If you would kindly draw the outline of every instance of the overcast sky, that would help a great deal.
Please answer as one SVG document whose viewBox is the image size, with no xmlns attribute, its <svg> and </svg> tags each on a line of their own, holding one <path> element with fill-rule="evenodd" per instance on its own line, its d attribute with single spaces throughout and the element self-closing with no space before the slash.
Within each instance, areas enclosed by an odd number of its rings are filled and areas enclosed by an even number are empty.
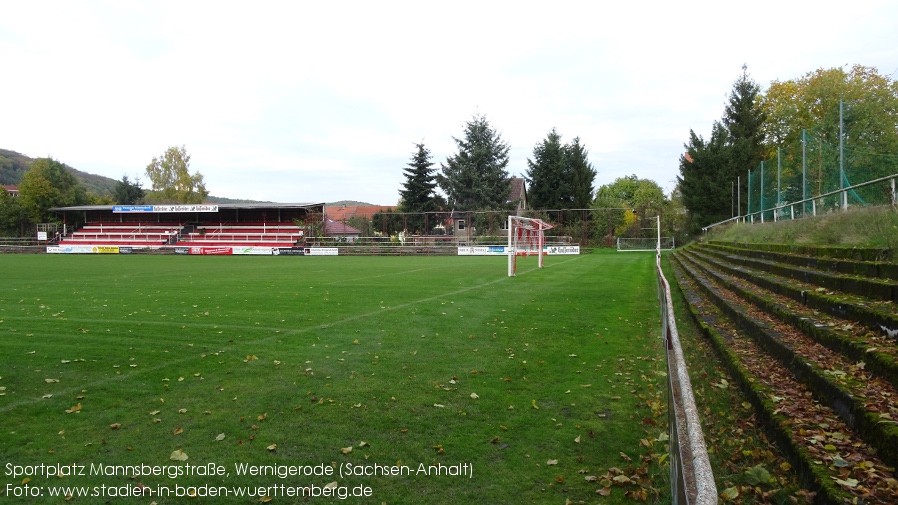
<svg viewBox="0 0 898 505">
<path fill-rule="evenodd" d="M 655 181 L 669 192 L 674 187 L 679 158 L 691 128 L 707 139 L 744 64 L 765 91 L 771 81 L 797 78 L 816 69 L 858 64 L 876 67 L 882 75 L 898 77 L 898 2 L 858 0 L 852 2 L 538 1 L 238 1 L 66 1 L 0 1 L 0 146 L 33 157 L 51 156 L 80 170 L 121 180 L 123 174 L 146 182 L 145 166 L 168 147 L 184 145 L 192 158 L 190 169 L 203 175 L 211 195 L 279 202 L 328 202 L 346 199 L 395 206 L 415 142 L 425 142 L 437 167 L 457 150 L 452 137 L 462 137 L 465 123 L 476 114 L 482 114 L 511 146 L 509 172 L 523 176 L 534 148 L 554 126 L 565 142 L 579 136 L 597 173 L 596 187 L 632 173 Z"/>
</svg>

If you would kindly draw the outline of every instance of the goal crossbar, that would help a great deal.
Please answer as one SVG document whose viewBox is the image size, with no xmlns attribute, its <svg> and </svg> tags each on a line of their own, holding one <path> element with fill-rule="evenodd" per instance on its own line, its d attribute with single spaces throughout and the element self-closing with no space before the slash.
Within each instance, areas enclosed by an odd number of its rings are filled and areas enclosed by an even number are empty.
<svg viewBox="0 0 898 505">
<path fill-rule="evenodd" d="M 507 248 L 508 260 L 508 276 L 515 276 L 516 270 L 516 256 L 538 255 L 538 268 L 543 268 L 543 258 L 545 254 L 545 240 L 544 231 L 555 227 L 539 219 L 509 215 L 508 220 L 508 244 Z"/>
</svg>

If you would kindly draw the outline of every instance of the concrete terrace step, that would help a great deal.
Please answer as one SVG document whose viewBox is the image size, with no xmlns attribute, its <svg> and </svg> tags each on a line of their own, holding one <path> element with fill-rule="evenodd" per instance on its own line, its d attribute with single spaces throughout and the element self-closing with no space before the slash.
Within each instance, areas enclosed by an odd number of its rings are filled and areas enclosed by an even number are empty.
<svg viewBox="0 0 898 505">
<path fill-rule="evenodd" d="M 715 243 L 691 246 L 676 252 L 670 259 L 692 313 L 774 437 L 819 494 L 821 503 L 842 503 L 856 499 L 873 503 L 898 503 L 898 486 L 893 469 L 898 463 L 898 321 L 892 263 L 859 260 L 882 256 L 882 252 L 828 249 L 825 256 L 814 256 L 814 248 L 764 247 Z M 857 486 L 850 485 L 849 477 L 857 479 Z"/>
</svg>

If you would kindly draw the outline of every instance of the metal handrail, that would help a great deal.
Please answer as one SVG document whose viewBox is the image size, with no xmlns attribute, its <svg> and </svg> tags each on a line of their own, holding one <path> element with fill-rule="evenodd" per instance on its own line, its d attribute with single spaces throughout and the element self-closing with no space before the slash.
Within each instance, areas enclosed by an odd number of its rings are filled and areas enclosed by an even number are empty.
<svg viewBox="0 0 898 505">
<path fill-rule="evenodd" d="M 894 187 L 898 174 L 893 174 L 843 188 L 793 202 L 782 204 L 775 207 L 764 209 L 741 216 L 737 216 L 726 220 L 711 224 L 702 228 L 703 232 L 706 232 L 713 227 L 735 221 L 748 221 L 753 222 L 753 217 L 757 215 L 762 215 L 768 212 L 774 212 L 774 216 L 779 211 L 788 208 L 794 208 L 794 206 L 814 201 L 839 194 L 859 188 L 891 180 L 893 183 L 892 199 L 895 206 L 896 202 L 896 196 Z"/>
<path fill-rule="evenodd" d="M 661 307 L 662 330 L 667 356 L 668 374 L 670 433 L 670 469 L 672 500 L 673 505 L 717 505 L 718 496 L 705 442 L 702 428 L 677 330 L 669 283 L 666 279 L 661 268 L 661 255 L 659 250 L 656 257 L 656 264 L 659 286 L 659 300 Z"/>
</svg>

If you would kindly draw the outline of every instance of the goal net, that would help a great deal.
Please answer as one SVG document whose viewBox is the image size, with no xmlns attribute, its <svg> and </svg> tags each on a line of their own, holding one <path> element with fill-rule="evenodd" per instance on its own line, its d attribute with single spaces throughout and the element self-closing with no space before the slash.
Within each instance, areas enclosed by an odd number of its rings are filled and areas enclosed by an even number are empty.
<svg viewBox="0 0 898 505">
<path fill-rule="evenodd" d="M 516 216 L 508 216 L 508 276 L 515 276 L 518 256 L 538 255 L 538 267 L 543 268 L 543 261 L 545 241 L 544 231 L 553 228 L 554 226 L 539 219 L 527 218 Z"/>
<path fill-rule="evenodd" d="M 656 238 L 617 238 L 617 251 L 621 252 L 634 251 L 646 251 L 669 250 L 674 249 L 674 237 L 662 237 Z"/>
</svg>

